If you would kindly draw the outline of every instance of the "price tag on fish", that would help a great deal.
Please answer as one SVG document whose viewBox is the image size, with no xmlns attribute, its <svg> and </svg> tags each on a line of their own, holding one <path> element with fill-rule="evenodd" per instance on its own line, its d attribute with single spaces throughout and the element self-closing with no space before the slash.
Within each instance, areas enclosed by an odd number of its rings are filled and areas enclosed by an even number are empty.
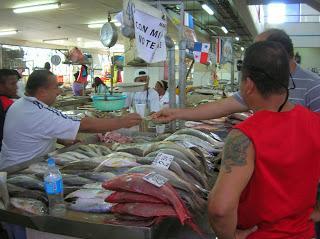
<svg viewBox="0 0 320 239">
<path fill-rule="evenodd" d="M 168 181 L 168 179 L 159 174 L 155 173 L 156 172 L 152 172 L 148 174 L 143 177 L 144 180 L 160 188 L 161 187 Z"/>
<path fill-rule="evenodd" d="M 170 167 L 172 160 L 173 162 L 174 156 L 167 154 L 162 153 L 158 153 L 156 157 L 155 158 L 155 159 L 152 164 L 155 166 L 164 168 L 168 169 Z"/>
</svg>

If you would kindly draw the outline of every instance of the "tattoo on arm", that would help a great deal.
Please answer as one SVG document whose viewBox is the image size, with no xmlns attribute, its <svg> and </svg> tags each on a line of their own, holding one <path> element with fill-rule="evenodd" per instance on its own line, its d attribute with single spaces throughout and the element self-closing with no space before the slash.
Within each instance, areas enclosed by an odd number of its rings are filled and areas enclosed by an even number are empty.
<svg viewBox="0 0 320 239">
<path fill-rule="evenodd" d="M 222 165 L 228 174 L 232 171 L 232 166 L 242 166 L 246 165 L 247 161 L 246 163 L 247 150 L 251 142 L 249 138 L 239 130 L 232 130 L 226 139 L 222 155 Z"/>
</svg>

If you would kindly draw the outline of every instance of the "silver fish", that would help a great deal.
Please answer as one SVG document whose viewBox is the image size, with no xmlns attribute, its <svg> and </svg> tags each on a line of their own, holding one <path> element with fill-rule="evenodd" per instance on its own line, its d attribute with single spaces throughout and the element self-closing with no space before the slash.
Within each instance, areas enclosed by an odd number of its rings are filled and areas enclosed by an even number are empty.
<svg viewBox="0 0 320 239">
<path fill-rule="evenodd" d="M 144 155 L 148 155 L 151 152 L 157 151 L 163 149 L 173 149 L 179 151 L 185 155 L 191 161 L 192 161 L 194 167 L 199 168 L 201 167 L 201 164 L 194 154 L 187 148 L 181 146 L 173 142 L 167 141 L 163 141 L 161 142 L 155 143 L 153 144 L 145 150 Z"/>
<path fill-rule="evenodd" d="M 151 145 L 152 144 L 140 143 L 133 143 L 129 144 L 113 144 L 115 145 L 111 148 L 115 151 L 120 152 L 125 152 L 134 155 L 142 157 L 144 154 L 145 149 Z"/>
<path fill-rule="evenodd" d="M 97 167 L 100 163 L 93 160 L 80 160 L 78 161 L 72 162 L 62 167 L 61 169 L 62 173 L 64 170 L 92 170 Z"/>
<path fill-rule="evenodd" d="M 48 210 L 44 203 L 40 201 L 34 199 L 26 198 L 10 198 L 10 202 L 12 206 L 20 210 L 33 214 L 40 215 L 42 216 L 47 214 L 48 212 Z"/>
<path fill-rule="evenodd" d="M 110 212 L 113 205 L 113 204 L 105 202 L 104 199 L 100 198 L 93 198 L 85 199 L 79 198 L 77 199 L 71 203 L 67 204 L 67 208 L 71 210 L 84 212 L 97 213 L 105 213 Z"/>
<path fill-rule="evenodd" d="M 78 175 L 82 177 L 87 178 L 94 181 L 99 182 L 104 182 L 116 176 L 116 175 L 110 172 L 80 172 L 80 173 L 76 175 Z"/>
<path fill-rule="evenodd" d="M 66 201 L 71 201 L 78 198 L 84 199 L 97 198 L 105 199 L 113 193 L 113 191 L 111 191 L 103 189 L 80 189 L 78 190 L 73 192 L 67 195 L 65 198 Z"/>
<path fill-rule="evenodd" d="M 93 181 L 89 179 L 81 177 L 76 175 L 62 174 L 63 181 L 64 185 L 73 186 L 81 186 L 86 184 L 93 183 Z"/>
<path fill-rule="evenodd" d="M 112 153 L 106 156 L 105 157 L 104 155 L 105 159 L 99 166 L 94 169 L 95 172 L 106 172 L 110 170 L 110 168 L 122 168 L 139 166 L 140 164 L 139 165 L 136 161 L 137 157 L 127 153 L 121 152 L 114 152 L 116 153 Z"/>
<path fill-rule="evenodd" d="M 11 177 L 7 180 L 8 183 L 25 188 L 29 189 L 40 190 L 42 191 L 44 188 L 43 182 L 34 177 L 30 175 L 26 175 L 20 174 L 22 175 L 15 175 Z"/>
<path fill-rule="evenodd" d="M 10 204 L 9 199 L 9 197 L 7 185 L 7 173 L 5 172 L 0 172 L 0 201 L 3 208 L 4 209 L 8 208 L 9 204 Z"/>
<path fill-rule="evenodd" d="M 208 188 L 207 180 L 206 176 L 201 173 L 196 169 L 189 164 L 184 160 L 180 158 L 177 156 L 172 155 L 169 150 L 167 150 L 163 149 L 163 150 L 156 151 L 151 153 L 146 156 L 146 158 L 151 157 L 155 157 L 158 153 L 162 153 L 167 154 L 174 156 L 174 162 L 175 162 L 179 165 L 180 169 L 184 171 L 183 175 L 182 175 L 174 170 L 172 168 L 172 171 L 176 172 L 181 178 L 188 182 L 193 183 L 194 183 L 194 181 L 190 181 L 188 176 L 185 174 L 187 173 L 191 174 L 198 182 L 197 184 L 206 189 Z M 139 159 L 138 162 L 140 163 Z"/>
<path fill-rule="evenodd" d="M 195 136 L 184 134 L 178 134 L 176 135 L 172 135 L 168 137 L 165 141 L 180 142 L 187 142 L 191 144 L 201 148 L 210 155 L 214 153 L 219 153 L 223 149 L 215 147 L 211 144 Z"/>
<path fill-rule="evenodd" d="M 155 172 L 163 176 L 168 179 L 168 181 L 173 187 L 177 189 L 182 190 L 192 198 L 198 202 L 203 202 L 203 199 L 199 196 L 201 195 L 206 196 L 203 192 L 202 190 L 178 177 L 175 173 L 164 168 L 162 168 L 150 165 L 143 165 L 145 166 L 141 166 L 133 168 L 128 171 L 128 173 L 143 173 L 147 174 L 153 172 Z"/>
<path fill-rule="evenodd" d="M 194 136 L 203 140 L 219 148 L 222 148 L 224 145 L 224 143 L 220 141 L 213 138 L 206 134 L 201 131 L 195 129 L 189 128 L 183 128 L 185 129 L 181 129 L 175 132 L 174 135 L 182 134 L 186 134 L 189 135 Z"/>
</svg>

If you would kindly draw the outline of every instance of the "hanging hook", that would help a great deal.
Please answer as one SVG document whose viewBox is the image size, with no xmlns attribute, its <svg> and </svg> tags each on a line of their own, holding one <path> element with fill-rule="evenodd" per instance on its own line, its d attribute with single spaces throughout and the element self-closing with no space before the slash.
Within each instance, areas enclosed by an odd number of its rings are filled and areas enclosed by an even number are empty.
<svg viewBox="0 0 320 239">
<path fill-rule="evenodd" d="M 109 11 L 108 13 L 108 19 L 107 17 L 109 23 L 110 21 L 111 23 L 111 15 Z"/>
</svg>

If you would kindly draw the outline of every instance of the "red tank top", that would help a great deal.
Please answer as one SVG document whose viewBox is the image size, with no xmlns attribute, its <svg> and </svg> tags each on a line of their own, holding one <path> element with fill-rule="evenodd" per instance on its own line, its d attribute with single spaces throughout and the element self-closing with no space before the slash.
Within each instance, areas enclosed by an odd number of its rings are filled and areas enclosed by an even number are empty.
<svg viewBox="0 0 320 239">
<path fill-rule="evenodd" d="M 9 107 L 10 106 L 12 105 L 14 101 L 6 96 L 0 96 L 0 100 L 4 111 L 8 111 L 7 110 Z"/>
<path fill-rule="evenodd" d="M 235 127 L 243 132 L 252 141 L 255 151 L 255 168 L 252 176 L 248 184 L 242 193 L 239 204 L 238 211 L 238 227 L 244 229 L 257 225 L 259 229 L 248 237 L 248 239 L 309 239 L 315 236 L 314 224 L 309 218 L 314 206 L 316 202 L 316 195 L 320 172 L 320 142 L 319 138 L 320 126 L 320 115 L 310 111 L 301 106 L 296 106 L 293 110 L 286 112 L 279 112 L 264 111 L 258 112 L 248 119 Z"/>
</svg>

